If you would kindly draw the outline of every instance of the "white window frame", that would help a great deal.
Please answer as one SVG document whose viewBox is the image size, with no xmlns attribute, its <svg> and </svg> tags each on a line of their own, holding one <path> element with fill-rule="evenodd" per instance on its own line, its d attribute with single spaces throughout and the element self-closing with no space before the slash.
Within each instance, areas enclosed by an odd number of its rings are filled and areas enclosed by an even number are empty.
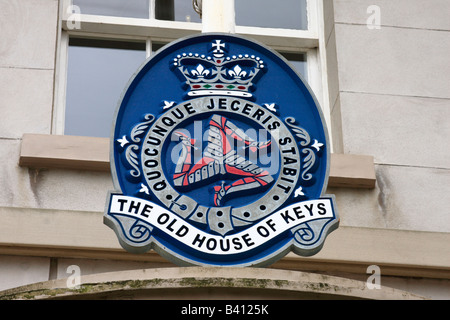
<svg viewBox="0 0 450 320">
<path fill-rule="evenodd" d="M 152 41 L 169 42 L 193 34 L 200 33 L 202 29 L 202 23 L 156 20 L 152 9 L 156 0 L 150 0 L 150 10 L 149 19 L 126 18 L 122 17 L 89 15 L 80 14 L 75 16 L 80 28 L 72 28 L 74 16 L 70 10 L 73 0 L 60 0 L 60 12 L 55 79 L 54 108 L 52 134 L 64 134 L 68 56 L 69 36 L 122 40 L 137 40 L 146 42 L 146 54 L 148 58 L 152 51 Z M 331 111 L 328 93 L 328 81 L 326 64 L 323 2 L 319 0 L 307 0 L 308 30 L 301 30 L 239 26 L 234 27 L 236 34 L 252 38 L 269 46 L 274 50 L 291 53 L 306 53 L 308 82 L 320 105 L 329 131 L 330 143 L 332 147 L 331 122 Z"/>
</svg>

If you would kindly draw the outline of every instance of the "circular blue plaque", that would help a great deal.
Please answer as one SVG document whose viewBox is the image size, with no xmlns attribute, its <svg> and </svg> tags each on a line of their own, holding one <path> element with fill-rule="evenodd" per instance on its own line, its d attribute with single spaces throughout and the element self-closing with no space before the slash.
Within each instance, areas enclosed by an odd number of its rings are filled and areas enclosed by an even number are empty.
<svg viewBox="0 0 450 320">
<path fill-rule="evenodd" d="M 271 264 L 291 251 L 304 256 L 314 255 L 322 248 L 326 236 L 339 225 L 333 197 L 324 195 L 327 185 L 330 154 L 326 125 L 320 108 L 310 88 L 282 56 L 257 42 L 233 35 L 216 33 L 192 36 L 172 43 L 164 47 L 144 63 L 130 81 L 117 108 L 111 141 L 111 170 L 116 191 L 110 193 L 104 216 L 105 223 L 115 231 L 122 246 L 130 252 L 141 253 L 153 249 L 179 265 L 261 266 Z"/>
</svg>

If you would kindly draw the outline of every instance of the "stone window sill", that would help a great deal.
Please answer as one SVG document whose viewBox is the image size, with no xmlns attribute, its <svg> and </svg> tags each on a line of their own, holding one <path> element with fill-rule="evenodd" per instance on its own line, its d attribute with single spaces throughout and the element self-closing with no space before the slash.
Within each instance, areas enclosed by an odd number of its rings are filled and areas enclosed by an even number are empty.
<svg viewBox="0 0 450 320">
<path fill-rule="evenodd" d="M 19 161 L 19 165 L 23 167 L 40 168 L 52 168 L 99 171 L 110 172 L 110 157 L 109 153 L 110 145 L 110 139 L 89 137 L 58 135 L 32 134 L 23 134 Z M 332 154 L 330 164 L 329 187 L 368 188 L 374 188 L 376 181 L 373 157 L 364 155 Z"/>
</svg>

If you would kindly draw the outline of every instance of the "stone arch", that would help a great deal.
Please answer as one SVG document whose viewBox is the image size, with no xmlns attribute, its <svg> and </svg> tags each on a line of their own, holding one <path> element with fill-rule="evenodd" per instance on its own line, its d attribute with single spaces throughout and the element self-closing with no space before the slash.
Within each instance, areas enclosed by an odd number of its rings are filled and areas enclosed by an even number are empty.
<svg viewBox="0 0 450 320">
<path fill-rule="evenodd" d="M 91 300 L 118 299 L 212 299 L 218 300 L 225 299 L 253 300 L 262 299 L 281 300 L 298 299 L 361 299 L 384 300 L 424 299 L 425 298 L 403 291 L 386 287 L 371 290 L 367 288 L 365 282 L 320 274 L 274 269 L 251 268 L 195 267 L 167 268 L 143 269 L 95 274 L 82 276 L 79 288 L 68 288 L 66 279 L 47 281 L 7 290 L 0 292 L 0 299 L 7 300 L 22 300 L 51 299 L 68 300 L 87 299 Z"/>
</svg>

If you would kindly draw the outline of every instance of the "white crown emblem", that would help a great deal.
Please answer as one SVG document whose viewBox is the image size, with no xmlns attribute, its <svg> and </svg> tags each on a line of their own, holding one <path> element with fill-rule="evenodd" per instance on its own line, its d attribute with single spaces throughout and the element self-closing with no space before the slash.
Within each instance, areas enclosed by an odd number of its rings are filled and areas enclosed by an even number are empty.
<svg viewBox="0 0 450 320">
<path fill-rule="evenodd" d="M 177 55 L 173 60 L 173 66 L 177 68 L 186 81 L 189 89 L 188 96 L 222 95 L 233 96 L 248 98 L 253 97 L 251 92 L 256 77 L 265 66 L 263 60 L 253 55 L 243 54 L 227 56 L 225 50 L 226 45 L 219 40 L 215 40 L 212 44 L 212 56 L 201 55 L 197 53 L 185 53 Z"/>
</svg>

